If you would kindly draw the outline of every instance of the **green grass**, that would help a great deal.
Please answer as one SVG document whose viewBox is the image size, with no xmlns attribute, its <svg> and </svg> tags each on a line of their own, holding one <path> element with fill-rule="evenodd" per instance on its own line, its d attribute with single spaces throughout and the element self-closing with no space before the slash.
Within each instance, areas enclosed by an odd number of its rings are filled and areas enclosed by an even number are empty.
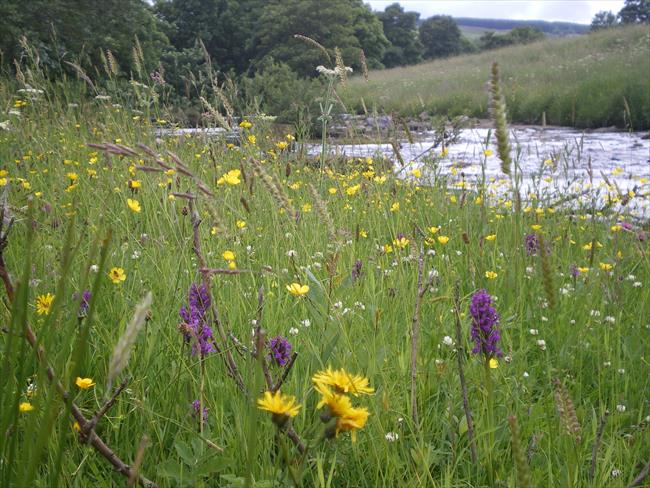
<svg viewBox="0 0 650 488">
<path fill-rule="evenodd" d="M 371 72 L 369 83 L 357 76 L 340 95 L 352 110 L 362 111 L 363 101 L 367 108 L 413 116 L 425 111 L 438 114 L 458 115 L 463 114 L 481 118 L 489 116 L 485 85 L 493 61 L 499 62 L 510 119 L 517 123 L 541 124 L 544 112 L 548 124 L 572 126 L 584 128 L 611 126 L 626 127 L 630 125 L 630 117 L 626 116 L 625 99 L 630 110 L 632 128 L 638 130 L 650 128 L 650 35 L 644 26 L 608 30 L 575 38 L 551 39 L 529 45 L 504 48 L 499 50 L 429 62 L 414 66 Z"/>
<path fill-rule="evenodd" d="M 475 26 L 459 25 L 459 27 L 461 34 L 470 39 L 476 41 L 483 35 L 487 32 L 493 32 L 497 34 L 504 34 L 510 31 L 507 29 L 492 29 L 481 27 Z"/>
<path fill-rule="evenodd" d="M 3 300 L 0 369 L 4 373 L 0 399 L 0 485 L 19 486 L 33 478 L 33 486 L 116 486 L 125 482 L 97 452 L 79 440 L 66 406 L 21 336 L 28 323 L 36 332 L 52 366 L 88 418 L 110 394 L 106 387 L 109 359 L 134 310 L 148 290 L 154 295 L 151 314 L 137 340 L 124 374 L 129 384 L 95 430 L 125 462 L 132 463 L 144 437 L 148 438 L 140 472 L 162 486 L 288 486 L 298 479 L 305 486 L 405 486 L 490 487 L 487 465 L 491 458 L 494 484 L 514 487 L 516 474 L 507 417 L 516 416 L 533 486 L 626 486 L 648 460 L 648 367 L 650 299 L 650 247 L 633 232 L 612 228 L 626 213 L 594 215 L 590 197 L 578 201 L 574 216 L 553 207 L 554 196 L 542 192 L 516 213 L 509 197 L 499 198 L 495 192 L 504 182 L 476 182 L 483 201 L 459 189 L 453 176 L 439 176 L 431 186 L 398 179 L 367 161 L 351 161 L 346 174 L 322 173 L 287 152 L 268 154 L 278 139 L 256 124 L 250 130 L 257 142 L 230 149 L 223 142 L 195 137 L 155 140 L 150 120 L 165 117 L 162 113 L 139 114 L 126 107 L 127 92 L 121 106 L 83 98 L 64 86 L 36 85 L 47 89 L 43 98 L 28 103 L 0 136 L 0 160 L 14 222 L 3 257 L 14 284 L 21 283 L 13 303 Z M 259 363 L 246 352 L 237 353 L 235 341 L 216 339 L 222 350 L 232 352 L 250 396 L 242 395 L 226 372 L 222 355 L 192 356 L 179 331 L 179 308 L 187 303 L 187 288 L 200 280 L 188 201 L 172 193 L 196 194 L 195 209 L 202 220 L 198 234 L 208 268 L 225 268 L 224 250 L 234 251 L 239 275 L 216 275 L 210 290 L 224 328 L 250 349 L 252 322 L 260 317 L 269 336 L 286 335 L 299 355 L 282 389 L 303 405 L 292 425 L 310 447 L 303 458 L 276 429 L 269 415 L 254 406 L 264 384 Z M 353 405 L 367 407 L 371 415 L 353 443 L 347 433 L 325 442 L 311 376 L 328 365 L 368 377 L 375 394 L 352 399 Z M 469 300 L 478 288 L 487 288 L 501 317 L 502 348 L 506 356 L 491 373 L 493 409 L 489 413 L 483 359 L 466 352 L 471 349 Z M 138 157 L 112 156 L 85 144 L 117 141 L 132 148 L 146 143 L 164 164 L 174 166 L 171 150 L 215 196 L 200 193 L 196 180 L 178 171 L 171 175 L 141 171 L 136 166 L 159 166 L 140 149 Z M 411 330 L 417 294 L 418 253 L 423 252 L 425 278 L 434 271 L 432 286 L 423 293 L 417 361 L 417 403 L 420 425 L 412 422 L 410 392 Z M 298 223 L 290 219 L 252 170 L 251 159 L 261 160 L 302 215 Z M 568 434 L 557 412 L 552 381 L 557 378 L 564 384 L 573 403 L 581 430 L 578 441 Z M 479 463 L 472 463 L 456 361 L 462 354 L 478 449 Z M 527 256 L 522 243 L 534 224 L 551 249 L 544 276 L 541 256 Z M 609 409 L 593 482 L 587 477 L 599 418 Z M 462 341 L 453 348 L 444 344 L 445 336 L 455 337 L 454 286 L 460 286 Z M 88 316 L 79 321 L 73 293 L 92 288 L 95 296 Z M 331 237 L 307 184 L 316 186 L 336 229 Z M 34 300 L 48 292 L 57 295 L 50 315 L 37 315 Z M 209 411 L 209 422 L 201 428 L 189 404 L 200 397 Z M 234 168 L 244 171 L 240 185 L 216 185 L 218 178 Z M 311 286 L 306 298 L 293 297 L 285 287 L 294 282 Z M 114 285 L 106 274 L 113 266 L 125 269 L 126 281 Z M 83 391 L 74 386 L 76 376 L 92 378 L 97 385 Z M 574 280 L 568 273 L 572 264 L 591 268 Z M 20 97 L 6 83 L 0 89 L 10 100 Z M 30 401 L 35 410 L 18 414 L 18 403 Z M 139 201 L 140 213 L 128 209 L 127 197 Z M 359 260 L 363 275 L 354 282 L 351 272 Z M 525 48 L 558 51 L 562 43 Z M 642 182 L 636 198 L 648 198 L 648 184 Z M 393 243 L 402 233 L 409 242 L 403 249 Z M 264 293 L 264 312 L 259 316 L 258 290 Z M 27 396 L 27 379 L 36 385 L 35 395 Z M 441 64 L 449 67 L 475 58 L 462 58 Z M 488 66 L 477 62 L 476 81 Z M 130 191 L 128 180 L 140 180 L 141 187 Z M 558 177 L 552 167 L 545 166 L 546 177 Z M 388 432 L 399 434 L 395 443 L 385 439 Z M 430 161 L 424 176 L 432 174 L 436 161 Z M 611 273 L 601 269 L 599 263 L 612 265 Z M 593 253 L 582 247 L 596 241 Z M 446 245 L 434 239 L 449 236 Z"/>
</svg>

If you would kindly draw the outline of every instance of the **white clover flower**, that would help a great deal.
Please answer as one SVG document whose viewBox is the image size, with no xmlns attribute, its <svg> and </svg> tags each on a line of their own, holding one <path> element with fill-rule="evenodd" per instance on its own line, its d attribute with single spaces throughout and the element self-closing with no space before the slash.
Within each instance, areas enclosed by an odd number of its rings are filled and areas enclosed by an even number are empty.
<svg viewBox="0 0 650 488">
<path fill-rule="evenodd" d="M 388 442 L 394 442 L 398 440 L 399 438 L 399 437 L 398 433 L 394 432 L 390 432 L 386 433 L 385 437 Z"/>
<path fill-rule="evenodd" d="M 625 374 L 625 370 L 624 368 L 620 368 L 616 371 L 620 374 Z"/>
<path fill-rule="evenodd" d="M 292 249 L 288 251 L 287 250 L 286 256 L 290 258 L 294 258 L 297 257 L 297 251 L 296 251 Z"/>
<path fill-rule="evenodd" d="M 606 316 L 604 319 L 604 321 L 614 324 L 616 321 L 616 319 L 612 316 Z"/>
<path fill-rule="evenodd" d="M 546 344 L 545 340 L 541 339 L 536 341 L 537 346 L 543 351 L 547 350 L 546 349 Z"/>
<path fill-rule="evenodd" d="M 335 308 L 342 308 L 343 306 L 343 305 L 342 301 L 338 301 L 333 304 L 334 309 Z"/>
<path fill-rule="evenodd" d="M 289 334 L 294 336 L 298 334 L 299 332 L 299 330 L 297 328 L 293 327 L 289 329 Z"/>
<path fill-rule="evenodd" d="M 625 412 L 626 410 L 626 406 L 622 404 L 617 404 L 616 406 L 616 410 L 621 413 Z"/>
<path fill-rule="evenodd" d="M 305 319 L 300 322 L 303 327 L 310 327 L 311 323 L 310 319 Z"/>
<path fill-rule="evenodd" d="M 90 271 L 95 273 L 98 272 L 99 268 L 98 265 L 94 264 L 89 267 Z"/>
<path fill-rule="evenodd" d="M 443 340 L 442 341 L 444 345 L 451 347 L 455 344 L 454 343 L 453 339 L 449 336 L 444 336 Z"/>
<path fill-rule="evenodd" d="M 530 334 L 535 336 L 539 334 L 539 333 L 538 329 L 530 329 L 529 332 Z"/>
<path fill-rule="evenodd" d="M 613 469 L 611 473 L 611 475 L 614 479 L 622 474 L 622 471 L 618 469 Z"/>
<path fill-rule="evenodd" d="M 528 372 L 524 372 L 523 375 L 524 378 L 528 378 L 529 377 L 529 373 Z"/>
<path fill-rule="evenodd" d="M 590 316 L 593 317 L 600 317 L 601 314 L 600 311 L 591 309 L 593 310 L 590 311 Z"/>
</svg>

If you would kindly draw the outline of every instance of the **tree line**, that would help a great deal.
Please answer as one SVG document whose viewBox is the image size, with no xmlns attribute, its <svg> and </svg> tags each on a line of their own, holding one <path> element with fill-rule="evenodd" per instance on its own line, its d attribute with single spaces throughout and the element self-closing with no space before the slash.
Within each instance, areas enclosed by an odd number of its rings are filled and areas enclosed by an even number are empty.
<svg viewBox="0 0 650 488">
<path fill-rule="evenodd" d="M 650 0 L 626 0 L 624 5 L 617 15 L 611 11 L 600 11 L 594 17 L 591 24 L 591 30 L 595 31 L 607 28 L 615 27 L 620 25 L 639 24 L 646 24 L 650 23 Z"/>
</svg>

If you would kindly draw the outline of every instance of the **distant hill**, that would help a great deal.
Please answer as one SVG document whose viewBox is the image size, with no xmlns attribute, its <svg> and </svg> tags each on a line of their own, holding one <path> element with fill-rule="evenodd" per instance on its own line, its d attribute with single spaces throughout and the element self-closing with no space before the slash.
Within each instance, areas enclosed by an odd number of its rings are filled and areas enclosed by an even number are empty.
<svg viewBox="0 0 650 488">
<path fill-rule="evenodd" d="M 538 20 L 518 20 L 496 19 L 485 19 L 458 17 L 454 19 L 462 30 L 469 32 L 502 31 L 506 31 L 518 27 L 529 26 L 537 28 L 549 36 L 556 37 L 581 35 L 588 33 L 590 29 L 590 25 L 565 22 L 553 22 Z"/>
</svg>

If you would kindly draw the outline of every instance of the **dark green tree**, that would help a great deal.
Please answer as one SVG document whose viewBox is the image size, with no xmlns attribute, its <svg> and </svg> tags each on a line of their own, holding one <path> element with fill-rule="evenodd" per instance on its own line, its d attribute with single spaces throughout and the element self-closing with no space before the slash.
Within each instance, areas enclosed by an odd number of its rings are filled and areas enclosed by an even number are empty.
<svg viewBox="0 0 650 488">
<path fill-rule="evenodd" d="M 447 57 L 455 55 L 461 52 L 461 34 L 457 24 L 451 16 L 433 16 L 422 23 L 419 28 L 419 37 L 424 49 L 424 58 L 429 59 Z"/>
<path fill-rule="evenodd" d="M 595 31 L 604 29 L 616 26 L 618 22 L 617 17 L 613 12 L 609 11 L 599 11 L 594 17 L 591 23 L 591 31 Z"/>
<path fill-rule="evenodd" d="M 250 52 L 255 23 L 262 10 L 264 1 L 258 0 L 158 0 L 155 6 L 156 13 L 167 25 L 166 32 L 173 46 L 178 50 L 192 49 L 196 46 L 199 39 L 203 42 L 215 68 L 222 71 L 234 71 L 241 74 L 248 69 L 250 62 Z"/>
<path fill-rule="evenodd" d="M 625 0 L 624 6 L 618 14 L 618 17 L 623 24 L 646 23 L 644 24 L 650 23 L 650 0 Z"/>
<path fill-rule="evenodd" d="M 422 56 L 423 48 L 418 36 L 417 24 L 420 14 L 417 12 L 405 12 L 403 7 L 397 2 L 386 7 L 384 11 L 377 14 L 383 25 L 383 30 L 386 37 L 391 44 L 386 50 L 383 57 L 383 64 L 388 68 L 396 66 L 415 64 L 422 61 Z"/>
<path fill-rule="evenodd" d="M 293 37 L 297 34 L 306 36 L 316 41 L 331 51 L 336 47 L 341 49 L 345 63 L 356 70 L 360 68 L 359 54 L 362 48 L 365 53 L 367 64 L 371 67 L 380 67 L 385 48 L 390 44 L 383 34 L 381 22 L 377 18 L 361 0 L 269 0 L 260 12 L 254 39 L 254 63 L 259 64 L 266 56 L 271 56 L 276 62 L 285 63 L 301 76 L 316 76 L 316 65 L 331 64 L 324 53 L 316 47 Z"/>
<path fill-rule="evenodd" d="M 21 57 L 20 37 L 24 36 L 30 44 L 38 49 L 41 66 L 53 73 L 66 69 L 65 61 L 79 62 L 88 70 L 101 65 L 108 49 L 118 62 L 123 74 L 128 74 L 140 68 L 149 69 L 156 66 L 162 50 L 168 45 L 168 41 L 150 7 L 144 0 L 106 0 L 99 2 L 92 0 L 1 0 L 0 5 L 0 47 L 5 63 Z M 137 67 L 133 55 L 136 36 L 147 66 Z"/>
<path fill-rule="evenodd" d="M 527 26 L 517 27 L 504 34 L 496 34 L 490 31 L 483 34 L 479 40 L 480 47 L 484 50 L 494 49 L 511 45 L 520 44 L 525 44 L 541 40 L 545 38 L 545 35 L 542 31 L 535 27 Z"/>
</svg>

